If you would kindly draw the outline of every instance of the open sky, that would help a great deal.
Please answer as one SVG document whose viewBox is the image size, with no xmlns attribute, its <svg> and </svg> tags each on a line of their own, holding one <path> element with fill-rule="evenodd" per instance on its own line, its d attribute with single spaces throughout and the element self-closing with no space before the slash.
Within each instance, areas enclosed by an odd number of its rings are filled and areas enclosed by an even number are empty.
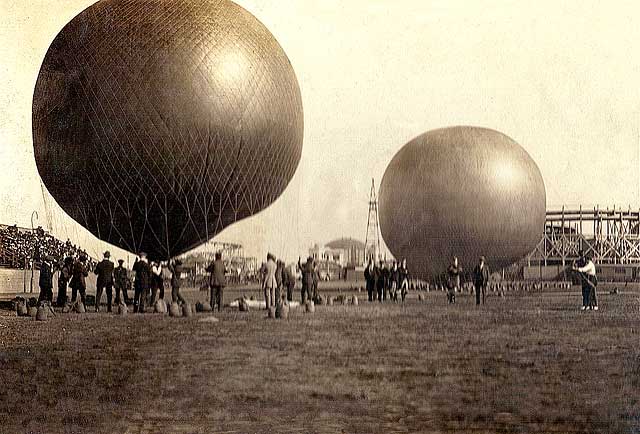
<svg viewBox="0 0 640 434">
<path fill-rule="evenodd" d="M 379 182 L 389 161 L 406 142 L 425 131 L 452 125 L 477 125 L 499 130 L 519 142 L 538 164 L 546 184 L 548 208 L 569 205 L 640 207 L 640 8 L 635 1 L 546 1 L 528 2 L 497 0 L 480 2 L 412 0 L 397 1 L 353 0 L 297 1 L 267 0 L 238 0 L 239 4 L 250 11 L 270 29 L 291 59 L 303 96 L 305 131 L 303 155 L 295 177 L 281 198 L 263 213 L 235 224 L 219 235 L 217 239 L 244 243 L 247 252 L 262 257 L 268 250 L 293 261 L 314 242 L 324 243 L 346 235 L 364 240 L 367 220 L 367 202 L 372 178 Z M 38 211 L 38 223 L 85 245 L 92 255 L 106 248 L 66 216 L 42 189 L 33 156 L 31 132 L 31 107 L 33 90 L 41 62 L 53 38 L 69 20 L 94 2 L 90 0 L 0 0 L 0 223 L 30 226 L 32 210 Z"/>
</svg>

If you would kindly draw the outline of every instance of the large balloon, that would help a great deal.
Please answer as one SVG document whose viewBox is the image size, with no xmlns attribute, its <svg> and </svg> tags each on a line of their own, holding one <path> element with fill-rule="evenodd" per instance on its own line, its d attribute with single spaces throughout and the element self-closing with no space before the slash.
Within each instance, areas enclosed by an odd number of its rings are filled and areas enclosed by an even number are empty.
<svg viewBox="0 0 640 434">
<path fill-rule="evenodd" d="M 495 269 L 512 264 L 534 249 L 543 234 L 545 220 L 546 198 L 544 182 L 536 164 L 523 148 L 506 135 L 489 129 L 473 127 L 451 127 L 428 132 L 412 140 L 395 155 L 385 172 L 380 189 L 380 224 L 384 241 L 397 259 L 406 258 L 410 267 L 419 277 L 432 278 L 444 272 L 453 256 L 457 256 L 462 266 L 469 272 L 481 256 L 485 256 L 490 267 Z"/>
<path fill-rule="evenodd" d="M 303 118 L 300 88 L 289 60 L 271 33 L 250 13 L 228 0 L 102 0 L 80 13 L 62 29 L 49 48 L 39 73 L 33 100 L 33 136 L 36 164 L 44 184 L 64 210 L 98 237 L 130 251 L 145 251 L 158 259 L 170 258 L 202 243 L 233 222 L 259 212 L 277 199 L 290 181 L 302 156 Z"/>
</svg>

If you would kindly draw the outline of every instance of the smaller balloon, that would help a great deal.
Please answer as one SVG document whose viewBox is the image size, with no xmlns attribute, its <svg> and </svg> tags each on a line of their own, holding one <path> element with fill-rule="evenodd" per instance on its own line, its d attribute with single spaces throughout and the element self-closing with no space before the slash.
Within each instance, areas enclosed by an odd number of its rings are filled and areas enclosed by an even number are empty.
<svg viewBox="0 0 640 434">
<path fill-rule="evenodd" d="M 454 256 L 458 257 L 460 264 L 470 272 L 481 256 L 485 256 L 489 265 L 495 269 L 510 265 L 532 251 L 540 240 L 544 230 L 546 207 L 546 193 L 543 178 L 535 162 L 521 146 L 504 134 L 487 128 L 459 126 L 430 131 L 413 139 L 396 154 L 386 169 L 381 184 L 379 197 L 381 233 L 386 244 L 397 259 L 406 258 L 409 267 L 416 276 L 431 279 L 444 272 Z"/>
</svg>

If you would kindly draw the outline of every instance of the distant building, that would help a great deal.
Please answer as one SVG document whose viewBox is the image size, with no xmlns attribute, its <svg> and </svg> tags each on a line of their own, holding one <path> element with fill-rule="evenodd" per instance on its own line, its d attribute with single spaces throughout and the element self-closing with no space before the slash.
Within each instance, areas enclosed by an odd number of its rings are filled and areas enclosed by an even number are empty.
<svg viewBox="0 0 640 434">
<path fill-rule="evenodd" d="M 309 250 L 309 255 L 319 261 L 329 261 L 344 267 L 352 267 L 364 265 L 365 261 L 365 243 L 351 238 L 342 238 L 330 242 L 323 246 L 316 244 Z"/>
</svg>

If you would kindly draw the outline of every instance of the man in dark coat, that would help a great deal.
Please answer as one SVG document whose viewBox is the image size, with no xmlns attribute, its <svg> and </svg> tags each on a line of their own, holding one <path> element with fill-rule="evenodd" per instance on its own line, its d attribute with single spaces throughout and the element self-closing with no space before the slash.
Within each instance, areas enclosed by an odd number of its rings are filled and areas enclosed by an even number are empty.
<svg viewBox="0 0 640 434">
<path fill-rule="evenodd" d="M 376 283 L 376 277 L 374 269 L 373 261 L 370 259 L 367 266 L 364 271 L 364 275 L 366 283 L 366 287 L 368 296 L 368 301 L 370 302 L 374 301 L 374 295 Z"/>
<path fill-rule="evenodd" d="M 284 270 L 285 283 L 287 294 L 287 301 L 293 301 L 293 291 L 295 287 L 296 283 L 296 278 L 295 274 L 291 269 L 291 267 L 285 267 Z"/>
<path fill-rule="evenodd" d="M 59 306 L 64 306 L 67 302 L 67 286 L 72 276 L 73 268 L 73 262 L 74 262 L 72 257 L 67 257 L 64 259 L 64 263 L 60 271 L 58 282 L 58 291 L 56 305 Z"/>
<path fill-rule="evenodd" d="M 46 256 L 42 261 L 40 267 L 40 271 L 39 282 L 40 292 L 38 300 L 38 303 L 45 301 L 52 302 L 53 296 L 53 260 L 54 258 L 50 256 Z"/>
<path fill-rule="evenodd" d="M 400 284 L 400 273 L 397 262 L 394 260 L 392 267 L 389 272 L 388 286 L 389 288 L 390 300 L 394 302 L 398 302 L 398 296 Z"/>
<path fill-rule="evenodd" d="M 489 281 L 489 277 L 490 275 L 488 267 L 485 263 L 485 258 L 486 257 L 482 256 L 473 271 L 473 277 L 476 294 L 476 305 L 480 305 L 481 299 L 481 293 L 482 295 L 482 304 L 485 304 L 486 294 L 486 288 Z"/>
<path fill-rule="evenodd" d="M 144 313 L 147 294 L 150 289 L 152 271 L 149 262 L 148 262 L 146 253 L 142 252 L 136 260 L 132 268 L 135 273 L 134 294 L 134 313 Z"/>
<path fill-rule="evenodd" d="M 183 271 L 181 260 L 177 259 L 172 263 L 170 263 L 168 267 L 172 274 L 171 276 L 172 298 L 173 303 L 179 303 L 183 304 L 187 302 L 180 293 L 181 281 L 182 269 Z"/>
<path fill-rule="evenodd" d="M 69 285 L 72 289 L 72 303 L 76 302 L 78 291 L 80 294 L 80 298 L 83 305 L 86 304 L 86 278 L 88 274 L 86 267 L 87 256 L 81 253 L 78 260 L 74 262 L 71 281 Z"/>
<path fill-rule="evenodd" d="M 320 302 L 319 301 L 318 285 L 320 280 L 320 272 L 319 267 L 320 269 L 318 262 L 314 260 L 313 264 L 313 268 L 312 291 L 312 299 L 316 303 Z"/>
<path fill-rule="evenodd" d="M 301 302 L 304 304 L 307 300 L 312 298 L 313 282 L 315 269 L 314 271 L 313 257 L 308 257 L 306 262 L 302 265 L 299 257 L 298 266 L 302 274 Z"/>
<path fill-rule="evenodd" d="M 282 295 L 284 291 L 285 281 L 286 278 L 285 273 L 285 263 L 281 260 L 277 260 L 276 264 L 277 266 L 275 275 L 276 279 L 276 283 L 277 287 L 276 288 L 275 295 L 276 305 L 282 302 Z"/>
<path fill-rule="evenodd" d="M 212 309 L 215 309 L 215 305 L 218 304 L 218 311 L 222 309 L 224 287 L 226 286 L 226 269 L 223 261 L 221 252 L 217 252 L 215 255 L 215 260 L 205 269 L 210 273 L 210 279 L 209 283 L 210 289 L 210 301 Z"/>
<path fill-rule="evenodd" d="M 387 289 L 389 270 L 385 266 L 384 262 L 381 260 L 377 269 L 376 276 L 377 282 L 376 282 L 378 301 L 381 302 L 386 299 L 386 289 Z"/>
<path fill-rule="evenodd" d="M 106 251 L 104 254 L 104 259 L 96 265 L 94 272 L 97 276 L 95 309 L 95 312 L 99 312 L 102 294 L 104 289 L 106 288 L 107 298 L 107 312 L 112 312 L 112 295 L 113 279 L 114 265 L 110 258 L 110 252 Z"/>
<path fill-rule="evenodd" d="M 115 302 L 118 306 L 122 302 L 129 305 L 130 301 L 127 292 L 129 284 L 129 281 L 127 269 L 123 265 L 125 260 L 119 259 L 118 262 L 118 267 L 115 268 L 113 272 L 115 292 L 116 296 L 115 298 Z M 123 299 L 121 300 L 120 292 L 122 292 Z"/>
<path fill-rule="evenodd" d="M 375 285 L 373 297 L 374 301 L 379 299 L 378 294 L 380 291 L 380 285 L 382 282 L 383 278 L 382 274 L 382 270 L 378 263 L 374 262 L 373 274 Z"/>
</svg>

